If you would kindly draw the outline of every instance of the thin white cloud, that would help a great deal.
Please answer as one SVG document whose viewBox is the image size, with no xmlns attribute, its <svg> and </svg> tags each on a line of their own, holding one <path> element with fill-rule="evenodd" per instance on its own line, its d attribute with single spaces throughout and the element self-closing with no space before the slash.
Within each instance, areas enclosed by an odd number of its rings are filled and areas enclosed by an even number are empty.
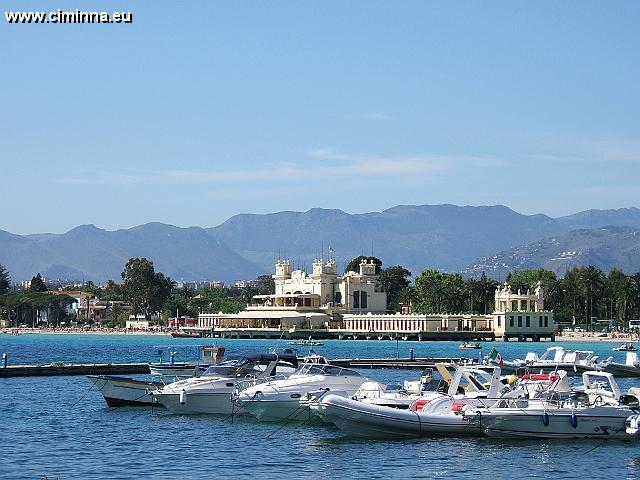
<svg viewBox="0 0 640 480">
<path fill-rule="evenodd" d="M 640 162 L 640 142 L 623 139 L 615 139 L 607 138 L 597 139 L 591 138 L 585 139 L 561 137 L 552 134 L 537 132 L 524 132 L 516 136 L 516 140 L 521 141 L 529 152 L 520 156 L 530 158 L 561 162 L 581 163 Z"/>
<path fill-rule="evenodd" d="M 328 147 L 312 149 L 299 162 L 276 162 L 258 167 L 249 167 L 241 169 L 190 170 L 186 169 L 147 171 L 93 171 L 60 178 L 58 182 L 83 185 L 108 185 L 125 186 L 139 184 L 208 184 L 212 183 L 230 185 L 235 184 L 279 180 L 323 178 L 360 179 L 382 179 L 391 177 L 430 181 L 437 177 L 441 178 L 474 168 L 486 168 L 504 165 L 499 159 L 483 156 L 422 154 L 399 156 L 390 156 L 344 153 Z M 309 165 L 310 159 L 314 165 Z"/>
</svg>

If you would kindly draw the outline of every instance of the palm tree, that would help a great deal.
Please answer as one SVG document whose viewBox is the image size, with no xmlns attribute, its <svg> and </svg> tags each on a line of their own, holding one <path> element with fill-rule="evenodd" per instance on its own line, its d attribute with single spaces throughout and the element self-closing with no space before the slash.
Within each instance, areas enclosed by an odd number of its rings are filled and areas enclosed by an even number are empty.
<svg viewBox="0 0 640 480">
<path fill-rule="evenodd" d="M 581 269 L 578 276 L 580 284 L 585 295 L 585 316 L 588 321 L 589 328 L 592 329 L 593 311 L 594 299 L 597 307 L 599 297 L 605 289 L 606 282 L 606 278 L 601 269 L 591 265 Z M 585 327 L 587 324 L 585 321 Z"/>
</svg>

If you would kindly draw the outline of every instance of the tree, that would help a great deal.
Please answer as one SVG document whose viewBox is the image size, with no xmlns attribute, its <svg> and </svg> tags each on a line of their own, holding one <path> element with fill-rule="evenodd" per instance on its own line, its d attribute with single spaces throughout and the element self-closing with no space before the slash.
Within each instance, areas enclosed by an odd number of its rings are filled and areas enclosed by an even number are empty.
<svg viewBox="0 0 640 480">
<path fill-rule="evenodd" d="M 475 312 L 487 314 L 493 310 L 493 302 L 495 291 L 499 284 L 497 280 L 487 277 L 484 271 L 479 279 L 468 279 L 465 283 L 465 294 L 470 298 L 470 306 L 469 310 L 471 313 Z"/>
<path fill-rule="evenodd" d="M 444 311 L 448 313 L 455 313 L 464 311 L 464 306 L 465 302 L 464 295 L 464 286 L 465 288 L 464 280 L 461 274 L 457 273 L 445 273 L 443 275 L 442 296 L 443 294 L 442 302 Z"/>
<path fill-rule="evenodd" d="M 8 272 L 3 265 L 0 264 L 0 295 L 6 293 L 10 290 L 11 284 L 10 280 L 10 276 Z"/>
<path fill-rule="evenodd" d="M 123 294 L 121 285 L 117 284 L 113 280 L 109 280 L 104 288 L 98 291 L 98 296 L 100 300 L 109 301 L 123 301 Z"/>
<path fill-rule="evenodd" d="M 184 294 L 181 288 L 180 290 L 172 292 L 165 302 L 164 307 L 165 312 L 170 316 L 177 315 L 178 317 L 183 315 L 194 316 L 194 309 L 189 308 L 191 298 L 187 299 Z"/>
<path fill-rule="evenodd" d="M 598 302 L 602 295 L 605 287 L 606 278 L 603 272 L 598 268 L 591 265 L 580 270 L 578 278 L 585 296 L 585 314 L 586 322 L 591 328 L 594 315 L 594 311 L 597 315 L 597 310 Z M 592 307 L 596 304 L 596 310 Z"/>
<path fill-rule="evenodd" d="M 202 306 L 202 313 L 216 313 L 220 312 L 225 313 L 236 313 L 244 309 L 246 305 L 243 301 L 242 297 L 234 297 L 230 296 L 230 291 L 226 288 L 205 287 L 205 288 L 201 290 L 200 294 L 206 298 L 209 302 Z"/>
<path fill-rule="evenodd" d="M 37 275 L 33 277 L 32 278 L 30 285 L 30 291 L 35 292 L 42 292 L 47 291 L 47 288 L 39 272 Z"/>
<path fill-rule="evenodd" d="M 527 269 L 511 272 L 507 278 L 507 283 L 511 286 L 511 290 L 515 292 L 519 290 L 524 293 L 528 290 L 532 292 L 536 287 L 537 283 L 540 281 L 545 290 L 549 288 L 553 282 L 557 281 L 556 274 L 552 271 L 541 268 L 536 270 Z"/>
<path fill-rule="evenodd" d="M 273 294 L 275 293 L 275 282 L 271 275 L 261 275 L 257 277 L 258 288 L 258 294 L 264 295 Z"/>
<path fill-rule="evenodd" d="M 389 267 L 381 270 L 378 281 L 383 290 L 387 293 L 387 310 L 394 312 L 400 311 L 400 295 L 402 291 L 408 287 L 410 283 L 408 279 L 412 273 L 400 265 Z"/>
<path fill-rule="evenodd" d="M 108 325 L 111 327 L 116 327 L 123 326 L 124 323 L 121 318 L 125 311 L 121 306 L 120 302 L 116 301 L 110 301 L 107 309 L 107 313 Z"/>
<path fill-rule="evenodd" d="M 131 304 L 134 315 L 143 314 L 147 320 L 153 314 L 161 311 L 166 300 L 172 292 L 173 283 L 170 278 L 166 277 L 161 273 L 154 270 L 153 263 L 145 258 L 130 258 L 125 266 L 121 275 L 124 281 L 122 287 L 122 291 L 125 298 Z"/>
<path fill-rule="evenodd" d="M 417 313 L 429 314 L 432 313 L 440 313 L 443 304 L 444 286 L 444 275 L 437 270 L 431 269 L 423 271 L 416 279 L 415 283 L 416 303 L 413 310 Z"/>
<path fill-rule="evenodd" d="M 379 276 L 382 266 L 382 260 L 376 257 L 372 256 L 363 256 L 361 255 L 351 260 L 345 267 L 344 273 L 351 271 L 360 272 L 360 265 L 363 259 L 367 262 L 372 262 L 376 265 L 375 270 L 375 274 Z"/>
</svg>

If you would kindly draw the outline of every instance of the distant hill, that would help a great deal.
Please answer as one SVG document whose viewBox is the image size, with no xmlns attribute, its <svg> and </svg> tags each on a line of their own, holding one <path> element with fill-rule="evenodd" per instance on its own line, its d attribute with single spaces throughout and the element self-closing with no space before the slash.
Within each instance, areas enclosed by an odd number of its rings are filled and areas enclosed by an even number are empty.
<svg viewBox="0 0 640 480">
<path fill-rule="evenodd" d="M 483 257 L 463 270 L 464 275 L 479 276 L 484 271 L 487 275 L 502 280 L 512 270 L 544 268 L 551 270 L 562 276 L 572 267 L 592 265 L 599 267 L 606 272 L 617 266 L 629 274 L 640 271 L 640 228 L 609 226 L 593 229 L 579 229 L 520 246 L 508 249 L 494 255 Z"/>
<path fill-rule="evenodd" d="M 0 232 L 0 263 L 6 266 L 14 281 L 29 279 L 38 271 L 48 278 L 83 279 L 102 282 L 108 279 L 120 280 L 120 274 L 129 257 L 146 257 L 153 261 L 156 270 L 161 271 L 175 280 L 201 280 L 215 278 L 235 278 L 252 277 L 259 268 L 242 258 L 200 227 L 180 228 L 159 223 L 150 223 L 126 230 L 106 231 L 91 225 L 80 226 L 60 235 L 15 236 L 7 237 L 7 232 Z"/>
<path fill-rule="evenodd" d="M 564 225 L 544 215 L 523 215 L 503 206 L 482 206 L 427 205 L 423 206 L 399 206 L 380 212 L 360 214 L 348 214 L 340 210 L 312 209 L 306 212 L 284 212 L 262 215 L 236 215 L 217 227 L 207 230 L 246 259 L 270 271 L 278 255 L 309 265 L 313 258 L 320 255 L 323 246 L 326 254 L 329 245 L 333 248 L 339 261 L 347 261 L 356 256 L 373 254 L 383 260 L 385 266 L 401 264 L 416 274 L 428 267 L 446 270 L 459 270 L 479 256 L 522 243 L 532 238 L 539 238 L 567 230 Z"/>
<path fill-rule="evenodd" d="M 627 226 L 640 228 L 640 209 L 634 207 L 630 208 L 623 208 L 611 210 L 588 210 L 567 216 L 558 218 L 558 221 L 574 229 L 585 228 L 593 228 L 607 226 Z"/>
<path fill-rule="evenodd" d="M 281 212 L 269 214 L 244 214 L 233 216 L 219 226 L 204 229 L 199 227 L 181 228 L 155 222 L 127 229 L 108 231 L 92 225 L 82 225 L 63 234 L 35 234 L 22 236 L 0 231 L 0 263 L 6 266 L 15 282 L 30 279 L 37 271 L 48 277 L 92 280 L 96 282 L 119 278 L 124 265 L 131 256 L 144 256 L 153 261 L 157 269 L 177 280 L 197 280 L 218 279 L 226 282 L 272 272 L 277 257 L 292 259 L 295 267 L 310 267 L 312 259 L 333 250 L 340 267 L 355 256 L 372 253 L 384 261 L 384 266 L 403 265 L 416 275 L 426 268 L 435 268 L 447 271 L 461 271 L 482 257 L 489 258 L 513 248 L 552 237 L 558 237 L 578 228 L 589 229 L 610 225 L 640 228 L 640 210 L 636 208 L 612 210 L 592 210 L 554 219 L 545 215 L 523 215 L 504 206 L 404 205 L 377 212 L 352 215 L 341 210 L 316 208 L 305 212 Z M 612 251 L 620 247 L 612 244 Z"/>
</svg>

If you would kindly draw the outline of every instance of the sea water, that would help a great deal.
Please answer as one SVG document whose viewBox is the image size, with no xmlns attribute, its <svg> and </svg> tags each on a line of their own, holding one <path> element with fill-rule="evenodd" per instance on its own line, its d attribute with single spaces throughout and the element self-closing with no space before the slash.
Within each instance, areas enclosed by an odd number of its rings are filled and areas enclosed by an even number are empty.
<svg viewBox="0 0 640 480">
<path fill-rule="evenodd" d="M 0 379 L 0 479 L 126 479 L 291 478 L 329 479 L 346 478 L 444 478 L 448 479 L 507 478 L 615 478 L 640 479 L 640 443 L 635 441 L 596 441 L 500 440 L 484 438 L 454 438 L 438 437 L 403 440 L 373 440 L 348 437 L 333 427 L 294 423 L 284 426 L 258 422 L 249 417 L 185 416 L 168 414 L 164 409 L 136 408 L 109 408 L 85 376 L 27 377 Z M 0 352 L 8 352 L 10 364 L 32 364 L 56 362 L 90 363 L 156 361 L 160 351 L 177 351 L 176 360 L 196 359 L 200 345 L 225 346 L 228 356 L 287 347 L 286 343 L 267 340 L 177 339 L 162 336 L 120 335 L 0 335 Z M 527 351 L 534 350 L 541 354 L 549 343 L 483 343 L 483 351 L 460 351 L 456 342 L 327 341 L 315 351 L 332 358 L 408 357 L 410 348 L 417 357 L 486 355 L 494 346 L 505 359 L 523 358 Z M 359 371 L 372 379 L 395 383 L 418 377 L 418 371 L 384 369 Z M 601 342 L 562 342 L 565 348 L 593 350 L 601 358 L 612 356 L 619 361 L 624 361 L 624 354 L 610 351 L 616 344 Z M 619 379 L 620 387 L 640 386 L 640 379 Z"/>
</svg>

